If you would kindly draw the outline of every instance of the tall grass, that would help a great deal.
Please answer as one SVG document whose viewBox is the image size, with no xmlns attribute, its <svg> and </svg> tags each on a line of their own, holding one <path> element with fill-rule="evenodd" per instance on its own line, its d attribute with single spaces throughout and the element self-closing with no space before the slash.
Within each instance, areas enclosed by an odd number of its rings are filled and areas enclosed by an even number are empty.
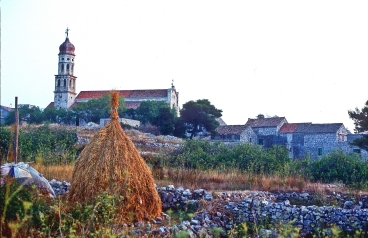
<svg viewBox="0 0 368 238">
<path fill-rule="evenodd" d="M 307 186 L 311 188 L 309 181 L 301 177 L 289 176 L 290 177 L 271 176 L 254 174 L 245 172 L 238 169 L 220 170 L 210 170 L 204 171 L 197 169 L 175 168 L 165 167 L 163 168 L 152 168 L 152 172 L 155 182 L 158 186 L 165 186 L 172 184 L 176 187 L 180 186 L 191 189 L 197 189 L 201 188 L 210 191 L 251 190 L 260 190 L 267 191 L 278 190 L 303 191 Z M 53 165 L 43 165 L 35 164 L 32 166 L 49 180 L 54 179 L 61 181 L 71 181 L 72 177 L 72 173 L 74 166 L 73 164 Z"/>
<path fill-rule="evenodd" d="M 70 182 L 72 178 L 72 174 L 74 166 L 73 164 L 52 165 L 45 165 L 35 164 L 31 166 L 33 167 L 40 173 L 44 175 L 44 177 L 50 180 L 55 179 L 59 181 L 68 181 Z"/>
</svg>

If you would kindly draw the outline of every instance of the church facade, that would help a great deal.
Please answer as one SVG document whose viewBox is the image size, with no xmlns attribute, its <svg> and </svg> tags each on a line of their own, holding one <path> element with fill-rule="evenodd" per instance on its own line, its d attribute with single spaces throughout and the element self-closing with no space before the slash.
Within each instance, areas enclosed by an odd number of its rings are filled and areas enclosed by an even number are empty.
<svg viewBox="0 0 368 238">
<path fill-rule="evenodd" d="M 58 109 L 62 108 L 70 110 L 69 109 L 81 102 L 85 102 L 91 99 L 101 98 L 104 94 L 108 94 L 110 90 L 80 91 L 78 95 L 76 92 L 76 86 L 77 78 L 74 74 L 75 58 L 75 47 L 70 41 L 68 35 L 69 28 L 66 31 L 66 40 L 59 46 L 58 63 L 58 73 L 55 78 L 54 102 L 52 102 L 46 107 L 54 107 Z M 131 108 L 135 109 L 139 106 L 141 102 L 146 100 L 163 101 L 167 102 L 173 110 L 174 108 L 178 115 L 180 109 L 179 104 L 179 92 L 177 92 L 173 83 L 172 83 L 170 88 L 166 89 L 156 89 L 134 90 L 118 90 L 120 96 L 124 98 L 127 108 Z"/>
</svg>

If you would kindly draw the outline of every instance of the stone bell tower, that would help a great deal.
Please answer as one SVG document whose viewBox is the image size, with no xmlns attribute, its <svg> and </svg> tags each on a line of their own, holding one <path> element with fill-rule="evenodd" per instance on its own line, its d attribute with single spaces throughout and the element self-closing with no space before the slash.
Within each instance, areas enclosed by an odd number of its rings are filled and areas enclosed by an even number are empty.
<svg viewBox="0 0 368 238">
<path fill-rule="evenodd" d="M 66 33 L 66 37 L 65 41 L 61 44 L 59 48 L 58 61 L 58 73 L 55 77 L 54 105 L 54 107 L 58 109 L 62 108 L 67 109 L 73 104 L 76 96 L 76 77 L 74 75 L 75 53 L 74 55 L 75 48 L 73 44 L 69 41 L 68 35 L 69 29 L 67 28 L 65 32 Z"/>
</svg>

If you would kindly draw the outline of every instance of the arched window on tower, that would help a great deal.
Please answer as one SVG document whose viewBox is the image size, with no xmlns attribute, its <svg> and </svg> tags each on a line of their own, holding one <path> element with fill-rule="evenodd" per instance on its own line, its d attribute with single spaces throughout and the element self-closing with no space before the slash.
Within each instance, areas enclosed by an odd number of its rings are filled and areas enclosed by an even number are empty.
<svg viewBox="0 0 368 238">
<path fill-rule="evenodd" d="M 67 72 L 69 75 L 69 64 L 67 64 L 66 68 L 67 66 Z"/>
<path fill-rule="evenodd" d="M 61 64 L 61 72 L 60 70 L 61 74 L 64 73 L 64 64 Z"/>
<path fill-rule="evenodd" d="M 71 87 L 72 83 L 71 85 L 72 80 L 70 78 L 69 83 L 69 87 Z"/>
<path fill-rule="evenodd" d="M 68 86 L 67 85 L 67 82 L 65 78 L 64 80 L 64 87 Z"/>
<path fill-rule="evenodd" d="M 60 87 L 60 80 L 61 79 L 57 80 L 57 86 Z"/>
</svg>

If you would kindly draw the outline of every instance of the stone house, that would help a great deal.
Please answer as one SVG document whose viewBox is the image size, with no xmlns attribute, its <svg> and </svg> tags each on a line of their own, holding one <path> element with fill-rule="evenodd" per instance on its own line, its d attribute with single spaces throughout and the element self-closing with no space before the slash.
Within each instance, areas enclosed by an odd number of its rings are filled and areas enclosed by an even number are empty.
<svg viewBox="0 0 368 238">
<path fill-rule="evenodd" d="M 217 134 L 211 136 L 211 140 L 213 141 L 234 142 L 245 142 L 255 144 L 257 144 L 257 136 L 249 125 L 224 125 L 217 127 L 216 132 L 217 130 Z"/>
<path fill-rule="evenodd" d="M 303 123 L 294 123 L 290 124 L 286 124 L 279 130 L 279 135 L 286 138 L 286 147 L 289 149 L 291 158 L 304 158 L 308 153 L 311 158 L 318 158 L 335 150 L 340 149 L 346 153 L 355 152 L 357 151 L 358 147 L 353 146 L 348 142 L 352 142 L 357 135 L 352 134 L 346 129 L 342 123 L 327 123 L 323 124 Z"/>
<path fill-rule="evenodd" d="M 5 122 L 5 118 L 7 117 L 10 112 L 14 110 L 14 108 L 12 108 L 0 105 L 0 124 L 4 123 Z"/>
<path fill-rule="evenodd" d="M 216 141 L 231 142 L 241 142 L 257 144 L 267 148 L 277 145 L 285 146 L 289 151 L 289 158 L 303 158 L 308 155 L 313 159 L 317 159 L 335 150 L 340 149 L 346 153 L 360 153 L 363 157 L 368 159 L 368 152 L 350 144 L 355 139 L 363 135 L 349 133 L 342 123 L 336 123 L 314 124 L 310 122 L 302 123 L 288 123 L 285 117 L 275 117 L 272 118 L 248 119 L 247 123 L 243 127 L 239 125 L 235 125 L 221 126 L 217 128 L 218 135 L 212 136 L 212 140 Z"/>
<path fill-rule="evenodd" d="M 268 147 L 272 147 L 273 144 L 278 144 L 282 143 L 277 141 L 278 133 L 281 127 L 286 123 L 288 123 L 285 117 L 274 117 L 272 118 L 265 118 L 253 119 L 249 118 L 245 125 L 247 125 L 251 127 L 256 135 L 257 135 L 257 142 L 258 144 L 268 148 Z"/>
<path fill-rule="evenodd" d="M 283 143 L 289 151 L 289 156 L 290 158 L 294 158 L 294 144 L 302 144 L 303 138 L 303 136 L 297 136 L 301 134 L 299 133 L 304 133 L 308 127 L 313 123 L 309 122 L 307 123 L 285 123 L 280 129 L 278 134 L 279 136 L 279 143 L 280 141 L 282 145 Z"/>
</svg>

